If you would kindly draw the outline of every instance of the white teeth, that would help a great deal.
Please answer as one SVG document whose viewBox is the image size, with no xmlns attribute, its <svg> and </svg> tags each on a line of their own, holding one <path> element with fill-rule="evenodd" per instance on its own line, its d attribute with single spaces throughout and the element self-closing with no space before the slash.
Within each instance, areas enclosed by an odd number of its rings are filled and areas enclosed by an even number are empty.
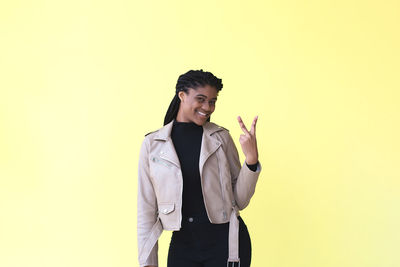
<svg viewBox="0 0 400 267">
<path fill-rule="evenodd" d="M 203 116 L 207 116 L 207 114 L 203 113 L 198 111 L 199 114 Z"/>
</svg>

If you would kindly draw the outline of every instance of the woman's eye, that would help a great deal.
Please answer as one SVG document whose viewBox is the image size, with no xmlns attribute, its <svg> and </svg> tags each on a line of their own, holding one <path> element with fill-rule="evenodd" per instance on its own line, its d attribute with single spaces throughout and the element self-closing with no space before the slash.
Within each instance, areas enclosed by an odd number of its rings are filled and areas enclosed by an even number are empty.
<svg viewBox="0 0 400 267">
<path fill-rule="evenodd" d="M 215 105 L 216 101 L 210 101 L 209 104 L 213 106 Z"/>
<path fill-rule="evenodd" d="M 198 98 L 199 103 L 200 102 L 204 102 L 204 99 L 202 98 Z"/>
</svg>

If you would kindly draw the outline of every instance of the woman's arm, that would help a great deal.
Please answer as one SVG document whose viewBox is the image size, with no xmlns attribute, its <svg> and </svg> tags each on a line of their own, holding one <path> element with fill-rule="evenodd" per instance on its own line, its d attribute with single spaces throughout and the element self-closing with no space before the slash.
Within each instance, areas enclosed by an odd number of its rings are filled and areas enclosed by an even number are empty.
<svg viewBox="0 0 400 267">
<path fill-rule="evenodd" d="M 238 151 L 230 134 L 228 131 L 224 131 L 225 137 L 226 147 L 225 151 L 229 165 L 231 176 L 232 186 L 234 198 L 239 209 L 241 210 L 245 208 L 249 204 L 250 200 L 253 195 L 255 191 L 256 184 L 261 170 L 261 165 L 257 157 L 257 167 L 255 171 L 251 170 L 245 161 L 242 165 L 240 162 Z"/>
<path fill-rule="evenodd" d="M 157 201 L 150 175 L 149 164 L 149 141 L 146 137 L 142 143 L 139 156 L 138 173 L 138 186 L 137 209 L 137 229 L 138 253 L 139 263 L 141 267 L 146 266 L 158 266 L 158 242 L 156 243 L 146 260 L 142 255 L 144 246 L 157 219 Z"/>
</svg>

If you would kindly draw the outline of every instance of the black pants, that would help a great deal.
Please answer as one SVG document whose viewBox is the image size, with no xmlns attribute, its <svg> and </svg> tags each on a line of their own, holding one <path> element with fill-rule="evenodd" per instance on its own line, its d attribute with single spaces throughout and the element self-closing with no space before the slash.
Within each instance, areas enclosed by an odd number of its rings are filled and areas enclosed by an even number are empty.
<svg viewBox="0 0 400 267">
<path fill-rule="evenodd" d="M 211 224 L 207 217 L 194 217 L 184 217 L 182 220 L 182 227 L 180 231 L 173 232 L 169 248 L 167 267 L 226 267 L 228 258 L 228 245 L 229 223 L 219 224 Z M 241 267 L 250 267 L 251 257 L 251 240 L 246 225 L 239 215 L 239 254 Z M 230 262 L 229 266 L 233 266 Z M 239 264 L 235 263 L 235 267 Z"/>
</svg>

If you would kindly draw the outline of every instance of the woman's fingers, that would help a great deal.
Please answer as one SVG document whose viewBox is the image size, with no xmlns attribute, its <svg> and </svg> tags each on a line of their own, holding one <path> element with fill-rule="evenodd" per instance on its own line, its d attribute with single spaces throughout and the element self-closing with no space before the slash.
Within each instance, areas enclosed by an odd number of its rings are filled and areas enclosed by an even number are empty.
<svg viewBox="0 0 400 267">
<path fill-rule="evenodd" d="M 249 133 L 240 116 L 237 117 L 237 118 L 240 126 L 243 131 L 245 134 L 249 134 Z"/>
<path fill-rule="evenodd" d="M 239 124 L 244 133 L 247 134 L 255 135 L 256 129 L 256 125 L 258 118 L 258 114 L 254 119 L 251 126 L 250 133 L 247 129 L 242 120 L 240 116 L 237 117 Z"/>
<path fill-rule="evenodd" d="M 240 142 L 242 149 L 243 152 L 246 158 L 246 162 L 249 164 L 255 164 L 258 160 L 258 155 L 256 137 L 254 134 L 250 133 L 243 133 L 245 134 L 240 134 L 239 142 Z"/>
<path fill-rule="evenodd" d="M 256 129 L 256 124 L 258 119 L 258 115 L 256 116 L 255 117 L 252 123 L 250 133 L 253 133 L 251 134 L 255 135 Z"/>
</svg>

